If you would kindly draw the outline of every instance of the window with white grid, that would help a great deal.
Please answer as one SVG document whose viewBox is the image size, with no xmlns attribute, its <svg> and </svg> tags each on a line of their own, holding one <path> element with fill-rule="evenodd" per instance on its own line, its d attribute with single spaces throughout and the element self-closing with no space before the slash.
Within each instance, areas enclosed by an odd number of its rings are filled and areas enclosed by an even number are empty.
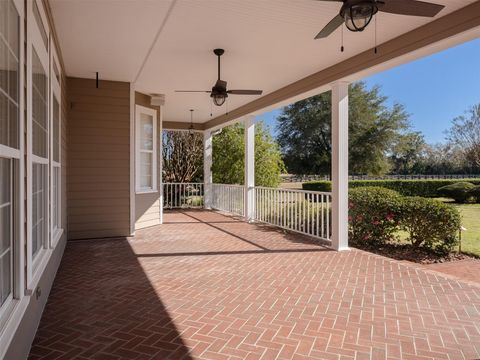
<svg viewBox="0 0 480 360">
<path fill-rule="evenodd" d="M 0 0 L 0 317 L 13 298 L 14 290 L 14 245 L 16 240 L 14 227 L 15 221 L 15 215 L 14 210 L 18 203 L 16 203 L 18 188 L 15 184 L 21 155 L 20 142 L 20 124 L 19 120 L 20 110 L 20 92 L 20 17 L 13 0 Z"/>
<path fill-rule="evenodd" d="M 157 176 L 157 134 L 157 114 L 156 110 L 137 105 L 136 108 L 136 187 L 137 193 L 157 191 L 157 186 L 156 182 Z"/>
</svg>

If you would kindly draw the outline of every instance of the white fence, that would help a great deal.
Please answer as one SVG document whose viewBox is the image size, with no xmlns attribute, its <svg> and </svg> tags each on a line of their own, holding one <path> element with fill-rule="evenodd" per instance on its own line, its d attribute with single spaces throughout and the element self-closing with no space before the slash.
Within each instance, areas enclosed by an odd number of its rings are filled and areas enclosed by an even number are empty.
<svg viewBox="0 0 480 360">
<path fill-rule="evenodd" d="M 480 178 L 480 175 L 476 174 L 469 174 L 461 175 L 455 174 L 457 175 L 385 175 L 381 176 L 359 175 L 350 175 L 348 180 L 411 180 L 434 179 L 475 179 Z M 327 181 L 331 180 L 329 175 L 282 175 L 282 182 L 287 183 L 291 183 L 323 180 Z"/>
<path fill-rule="evenodd" d="M 297 232 L 327 240 L 331 240 L 331 193 L 311 191 L 285 189 L 261 187 L 255 187 L 255 194 L 256 203 L 255 214 L 255 220 Z"/>
<path fill-rule="evenodd" d="M 235 215 L 244 216 L 244 211 L 245 189 L 243 185 L 211 184 L 211 189 L 212 187 L 211 196 L 212 201 L 211 205 L 213 209 L 224 211 Z"/>
<path fill-rule="evenodd" d="M 202 208 L 204 203 L 204 183 L 164 183 L 163 186 L 164 204 L 164 208 L 172 209 L 175 208 Z"/>
</svg>

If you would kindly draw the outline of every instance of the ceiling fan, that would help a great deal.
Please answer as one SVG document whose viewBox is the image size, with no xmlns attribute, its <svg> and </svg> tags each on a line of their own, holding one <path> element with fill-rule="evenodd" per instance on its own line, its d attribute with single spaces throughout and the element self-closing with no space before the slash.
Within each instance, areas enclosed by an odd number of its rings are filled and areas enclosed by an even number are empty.
<svg viewBox="0 0 480 360">
<path fill-rule="evenodd" d="M 378 11 L 388 13 L 412 16 L 433 17 L 439 13 L 445 7 L 442 5 L 414 0 L 317 0 L 320 1 L 331 1 L 344 3 L 340 9 L 339 14 L 335 17 L 316 35 L 315 39 L 328 37 L 330 34 L 344 23 L 349 30 L 354 32 L 363 31 L 368 25 L 373 17 Z"/>
<path fill-rule="evenodd" d="M 224 53 L 224 49 L 214 49 L 213 52 L 218 58 L 218 77 L 216 82 L 212 89 L 208 91 L 182 90 L 177 90 L 174 92 L 195 92 L 210 93 L 210 97 L 213 99 L 213 103 L 218 106 L 222 106 L 229 94 L 234 95 L 261 95 L 263 91 L 261 90 L 227 90 L 227 82 L 220 79 L 221 73 L 221 67 L 220 58 Z"/>
</svg>

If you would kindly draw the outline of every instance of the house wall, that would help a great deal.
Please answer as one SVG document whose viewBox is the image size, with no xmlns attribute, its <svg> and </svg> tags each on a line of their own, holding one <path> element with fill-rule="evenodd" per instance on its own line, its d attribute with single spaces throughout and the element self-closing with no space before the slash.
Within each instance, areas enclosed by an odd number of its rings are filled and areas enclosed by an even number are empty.
<svg viewBox="0 0 480 360">
<path fill-rule="evenodd" d="M 67 188 L 68 188 L 68 239 L 80 239 L 125 236 L 130 235 L 130 97 L 130 84 L 125 82 L 101 81 L 98 89 L 94 79 L 67 78 L 69 110 L 68 108 L 69 127 L 68 135 L 69 153 Z"/>
<path fill-rule="evenodd" d="M 154 106 L 150 104 L 151 100 L 149 96 L 135 91 L 135 105 L 139 105 L 156 110 L 157 112 L 157 187 L 158 191 L 151 193 L 139 193 L 135 194 L 135 230 L 160 224 L 161 213 L 160 202 L 160 186 L 161 170 L 160 166 L 161 156 L 161 126 L 160 122 L 161 116 L 161 108 L 158 106 Z"/>
</svg>

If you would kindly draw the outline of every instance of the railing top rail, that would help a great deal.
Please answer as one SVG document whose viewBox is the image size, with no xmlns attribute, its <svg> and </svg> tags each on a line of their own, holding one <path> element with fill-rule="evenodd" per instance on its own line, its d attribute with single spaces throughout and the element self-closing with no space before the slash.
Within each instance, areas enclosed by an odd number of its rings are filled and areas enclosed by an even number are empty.
<svg viewBox="0 0 480 360">
<path fill-rule="evenodd" d="M 233 184 L 226 184 L 216 183 L 212 183 L 213 186 L 222 186 L 229 187 L 244 188 L 244 186 L 243 185 Z"/>
<path fill-rule="evenodd" d="M 181 184 L 188 185 L 202 185 L 205 183 L 201 182 L 165 182 L 162 184 L 167 185 L 165 184 L 179 185 L 183 185 Z"/>
<path fill-rule="evenodd" d="M 257 189 L 275 190 L 277 191 L 292 192 L 301 193 L 314 194 L 318 194 L 331 196 L 333 194 L 330 192 L 324 192 L 308 190 L 293 189 L 279 188 L 265 187 L 259 186 L 254 187 Z"/>
</svg>

